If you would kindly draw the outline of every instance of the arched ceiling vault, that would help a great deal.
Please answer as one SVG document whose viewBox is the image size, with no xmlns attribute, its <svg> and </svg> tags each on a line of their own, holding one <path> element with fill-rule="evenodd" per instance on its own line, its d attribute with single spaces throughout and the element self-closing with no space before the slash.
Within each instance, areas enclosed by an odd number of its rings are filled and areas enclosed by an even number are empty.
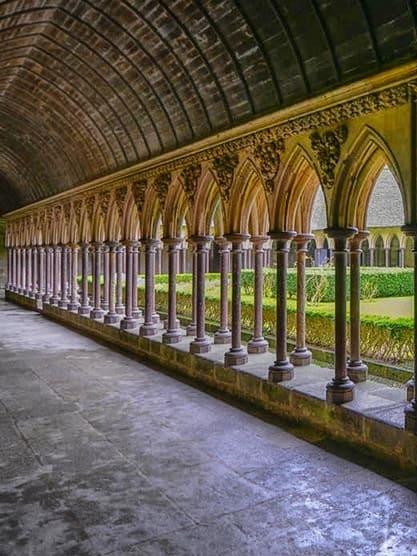
<svg viewBox="0 0 417 556">
<path fill-rule="evenodd" d="M 130 165 L 277 109 L 415 57 L 417 53 L 417 9 L 413 0 L 181 0 L 2 0 L 0 7 L 0 212 L 4 212 Z"/>
</svg>

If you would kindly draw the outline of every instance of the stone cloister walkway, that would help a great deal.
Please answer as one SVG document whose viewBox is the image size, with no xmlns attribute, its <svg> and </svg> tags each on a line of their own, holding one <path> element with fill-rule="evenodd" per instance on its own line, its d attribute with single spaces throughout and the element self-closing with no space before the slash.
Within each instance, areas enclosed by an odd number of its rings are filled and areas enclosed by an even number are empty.
<svg viewBox="0 0 417 556">
<path fill-rule="evenodd" d="M 56 324 L 36 314 L 0 300 L 0 555 L 83 555 L 87 554 L 142 555 L 313 555 L 417 555 L 417 495 L 375 473 L 326 452 L 217 399 Z"/>
</svg>

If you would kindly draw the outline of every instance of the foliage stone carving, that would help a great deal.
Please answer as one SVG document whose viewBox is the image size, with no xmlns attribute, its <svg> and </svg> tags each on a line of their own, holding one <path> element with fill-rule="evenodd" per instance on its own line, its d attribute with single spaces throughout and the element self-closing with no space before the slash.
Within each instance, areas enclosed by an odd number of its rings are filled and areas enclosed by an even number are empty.
<svg viewBox="0 0 417 556">
<path fill-rule="evenodd" d="M 335 168 L 340 158 L 341 150 L 341 146 L 346 140 L 348 132 L 346 126 L 342 125 L 335 130 L 329 130 L 321 134 L 317 131 L 311 134 L 310 137 L 311 146 L 317 158 L 321 172 L 322 185 L 329 189 L 333 187 L 335 179 Z"/>
<path fill-rule="evenodd" d="M 253 151 L 254 156 L 258 159 L 260 170 L 264 179 L 264 185 L 267 193 L 273 193 L 274 189 L 274 181 L 279 169 L 281 161 L 280 153 L 284 152 L 285 146 L 282 138 L 277 138 L 277 139 L 257 145 Z"/>
<path fill-rule="evenodd" d="M 154 187 L 157 194 L 162 211 L 164 211 L 166 199 L 168 194 L 169 187 L 171 183 L 171 173 L 166 172 L 157 176 L 154 181 Z"/>
<path fill-rule="evenodd" d="M 213 161 L 213 168 L 217 176 L 221 196 L 223 200 L 227 202 L 230 197 L 230 193 L 233 182 L 235 168 L 236 168 L 239 162 L 239 158 L 237 153 L 226 153 L 220 158 L 215 158 Z"/>
<path fill-rule="evenodd" d="M 121 217 L 123 216 L 123 212 L 127 191 L 127 186 L 123 186 L 115 190 L 115 195 L 116 203 L 119 215 Z"/>
<path fill-rule="evenodd" d="M 183 187 L 188 201 L 190 205 L 193 205 L 195 195 L 197 190 L 198 180 L 200 179 L 202 170 L 201 169 L 201 165 L 197 163 L 186 166 L 181 172 L 181 176 L 183 180 Z"/>
<path fill-rule="evenodd" d="M 137 209 L 140 214 L 143 210 L 148 184 L 147 180 L 143 179 L 133 183 L 132 192 Z"/>
</svg>

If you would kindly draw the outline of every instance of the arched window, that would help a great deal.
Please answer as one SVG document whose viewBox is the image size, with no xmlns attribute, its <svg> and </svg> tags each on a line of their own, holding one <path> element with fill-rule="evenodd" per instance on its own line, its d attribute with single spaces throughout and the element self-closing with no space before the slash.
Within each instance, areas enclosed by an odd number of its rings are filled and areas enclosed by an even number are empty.
<svg viewBox="0 0 417 556">
<path fill-rule="evenodd" d="M 385 253 L 384 244 L 383 240 L 381 236 L 378 236 L 375 242 L 375 246 L 374 265 L 377 266 L 385 266 Z"/>
<path fill-rule="evenodd" d="M 391 240 L 390 244 L 389 265 L 391 267 L 396 267 L 400 266 L 399 255 L 400 257 L 400 243 L 398 238 L 395 234 Z"/>
<path fill-rule="evenodd" d="M 361 262 L 362 266 L 370 266 L 370 260 L 369 241 L 365 239 L 362 243 L 362 245 L 361 250 L 362 248 Z"/>
</svg>

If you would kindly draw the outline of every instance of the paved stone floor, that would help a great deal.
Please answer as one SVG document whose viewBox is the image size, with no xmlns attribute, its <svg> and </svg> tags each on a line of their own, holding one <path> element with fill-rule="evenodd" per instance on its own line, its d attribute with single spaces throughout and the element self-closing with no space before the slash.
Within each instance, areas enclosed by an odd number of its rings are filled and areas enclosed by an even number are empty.
<svg viewBox="0 0 417 556">
<path fill-rule="evenodd" d="M 289 433 L 50 321 L 39 315 L 0 300 L 0 555 L 44 556 L 101 554 L 124 555 L 356 555 L 417 555 L 417 495 L 383 477 L 298 439 Z"/>
</svg>

